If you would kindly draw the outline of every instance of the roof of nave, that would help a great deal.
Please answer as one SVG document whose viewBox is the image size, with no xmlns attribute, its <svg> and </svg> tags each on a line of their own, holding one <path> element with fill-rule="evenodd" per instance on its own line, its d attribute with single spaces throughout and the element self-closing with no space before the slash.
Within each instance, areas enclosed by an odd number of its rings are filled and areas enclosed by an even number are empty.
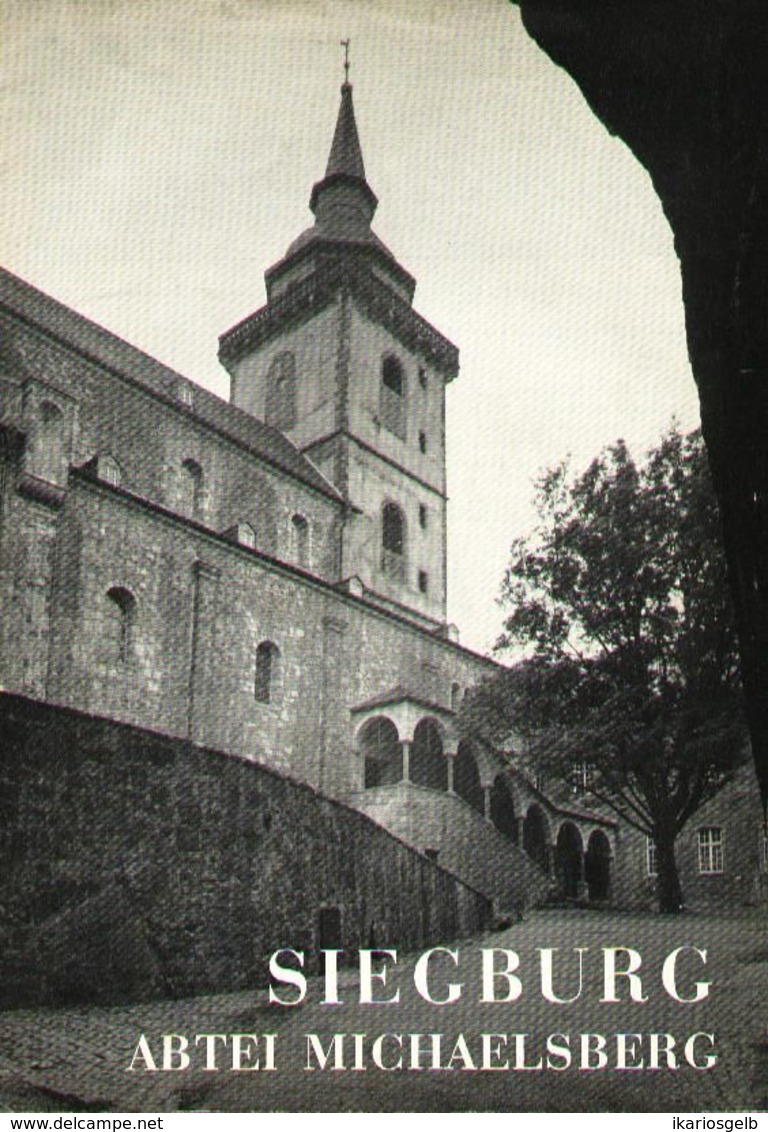
<svg viewBox="0 0 768 1132">
<path fill-rule="evenodd" d="M 118 377 L 139 385 L 241 446 L 260 458 L 334 500 L 340 501 L 342 497 L 309 459 L 305 456 L 279 431 L 205 389 L 4 269 L 0 268 L 0 306 Z M 186 386 L 193 391 L 193 406 L 185 405 L 180 399 L 180 390 Z"/>
</svg>

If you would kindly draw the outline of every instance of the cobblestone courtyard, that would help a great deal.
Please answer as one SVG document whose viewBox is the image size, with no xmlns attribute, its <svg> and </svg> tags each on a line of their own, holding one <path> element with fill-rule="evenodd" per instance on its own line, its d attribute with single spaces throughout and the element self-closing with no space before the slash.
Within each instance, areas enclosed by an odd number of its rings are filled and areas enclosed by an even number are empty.
<svg viewBox="0 0 768 1132">
<path fill-rule="evenodd" d="M 768 1104 L 768 922 L 764 910 L 721 916 L 690 915 L 672 918 L 572 910 L 538 912 L 504 932 L 460 942 L 461 970 L 445 962 L 433 966 L 434 997 L 445 996 L 448 982 L 464 982 L 459 1000 L 442 1006 L 428 1004 L 413 988 L 413 957 L 401 961 L 377 995 L 384 998 L 400 987 L 399 1004 L 359 1005 L 357 971 L 343 970 L 339 1005 L 321 1004 L 322 981 L 311 978 L 306 1003 L 294 1008 L 268 1005 L 266 990 L 111 1008 L 20 1011 L 0 1015 L 0 1102 L 7 1111 L 499 1111 L 663 1111 L 764 1110 Z M 205 1071 L 202 1051 L 186 1071 L 152 1072 L 127 1070 L 142 1033 L 159 1062 L 164 1033 L 188 1035 L 216 1033 L 276 1034 L 275 1071 L 231 1072 L 231 1054 L 218 1054 L 218 1072 Z M 442 1034 L 441 1069 L 380 1069 L 366 1056 L 366 1069 L 352 1069 L 353 1034 L 365 1034 L 366 1051 L 377 1034 L 405 1034 L 406 1060 L 410 1034 Z M 548 1034 L 570 1034 L 574 1065 L 569 1068 L 501 1070 L 481 1069 L 481 1034 L 528 1034 L 525 1065 L 536 1065 Z M 522 994 L 516 1003 L 481 1003 L 480 948 L 510 948 L 519 953 Z M 644 1002 L 627 1002 L 626 980 L 619 980 L 620 1003 L 603 1003 L 602 948 L 630 947 L 641 953 Z M 615 1033 L 675 1035 L 680 1067 L 650 1069 L 647 1037 L 627 1061 L 646 1067 L 616 1069 Z M 695 980 L 712 980 L 711 994 L 696 1003 L 676 1003 L 661 985 L 661 962 L 674 949 L 685 945 L 708 950 L 706 969 L 688 952 L 680 959 L 680 997 L 693 996 Z M 566 999 L 579 987 L 575 947 L 584 947 L 584 985 L 579 1000 L 566 1005 L 541 998 L 538 948 L 561 948 L 555 956 L 555 992 Z M 307 1034 L 316 1034 L 325 1049 L 334 1033 L 347 1034 L 345 1069 L 307 1068 Z M 686 1065 L 682 1049 L 686 1038 L 696 1032 L 715 1033 L 717 1063 L 709 1070 Z M 593 1070 L 579 1069 L 578 1035 L 585 1032 L 606 1035 L 607 1067 Z M 388 1065 L 398 1060 L 396 1041 L 385 1039 L 381 1059 Z M 515 1064 L 513 1039 L 492 1064 Z M 461 1034 L 468 1052 L 451 1055 Z M 498 997 L 506 985 L 498 979 Z"/>
</svg>

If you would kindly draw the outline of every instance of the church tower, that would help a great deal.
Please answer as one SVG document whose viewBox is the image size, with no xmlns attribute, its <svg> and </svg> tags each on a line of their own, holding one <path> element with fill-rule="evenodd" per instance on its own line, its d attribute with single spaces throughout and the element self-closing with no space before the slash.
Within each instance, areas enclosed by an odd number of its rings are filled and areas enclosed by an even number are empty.
<svg viewBox="0 0 768 1132">
<path fill-rule="evenodd" d="M 232 402 L 285 433 L 341 492 L 349 505 L 342 539 L 339 578 L 350 590 L 439 632 L 446 630 L 446 540 L 445 387 L 458 373 L 457 349 L 412 308 L 415 280 L 370 228 L 378 200 L 367 181 L 349 81 L 345 81 L 325 175 L 313 188 L 309 203 L 315 222 L 290 245 L 284 257 L 265 273 L 267 304 L 221 336 L 219 357 L 231 376 Z"/>
</svg>

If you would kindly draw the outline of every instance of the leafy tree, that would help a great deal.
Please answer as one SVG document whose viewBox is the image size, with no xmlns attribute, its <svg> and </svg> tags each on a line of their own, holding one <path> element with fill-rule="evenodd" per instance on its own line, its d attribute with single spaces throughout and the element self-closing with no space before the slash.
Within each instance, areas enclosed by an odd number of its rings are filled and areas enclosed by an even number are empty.
<svg viewBox="0 0 768 1132">
<path fill-rule="evenodd" d="M 717 509 L 700 434 L 683 435 L 673 428 L 638 467 L 621 440 L 595 460 L 583 474 L 573 477 L 564 463 L 546 472 L 535 485 L 539 524 L 533 536 L 514 541 L 500 600 L 509 611 L 497 649 L 529 645 L 528 657 L 481 686 L 467 700 L 460 724 L 498 747 L 517 735 L 533 770 L 571 782 L 581 781 L 585 762 L 590 768 L 589 792 L 657 844 L 659 906 L 672 913 L 683 905 L 674 841 L 692 815 L 721 789 L 744 759 L 745 734 L 741 705 L 735 636 L 728 596 Z"/>
</svg>

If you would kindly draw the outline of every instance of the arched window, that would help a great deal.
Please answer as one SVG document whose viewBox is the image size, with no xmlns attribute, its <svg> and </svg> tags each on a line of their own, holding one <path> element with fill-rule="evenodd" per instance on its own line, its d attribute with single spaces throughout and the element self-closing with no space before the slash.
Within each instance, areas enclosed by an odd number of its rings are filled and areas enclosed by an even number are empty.
<svg viewBox="0 0 768 1132">
<path fill-rule="evenodd" d="M 60 483 L 63 477 L 64 419 L 62 412 L 55 404 L 49 401 L 42 401 L 35 434 L 35 474 L 47 482 Z"/>
<path fill-rule="evenodd" d="M 309 524 L 306 518 L 299 514 L 294 514 L 292 518 L 292 559 L 299 567 L 307 567 L 309 563 Z"/>
<path fill-rule="evenodd" d="M 380 395 L 380 415 L 382 425 L 401 439 L 406 440 L 406 379 L 402 364 L 392 355 L 388 355 L 383 359 Z"/>
<path fill-rule="evenodd" d="M 105 605 L 104 641 L 104 660 L 109 664 L 115 665 L 129 662 L 132 654 L 136 612 L 136 602 L 129 590 L 116 586 L 107 591 Z"/>
<path fill-rule="evenodd" d="M 415 730 L 410 755 L 410 780 L 415 784 L 442 791 L 447 790 L 448 782 L 447 762 L 443 752 L 443 746 L 438 728 L 433 721 L 427 719 L 420 721 Z"/>
<path fill-rule="evenodd" d="M 201 466 L 194 459 L 185 459 L 182 465 L 180 491 L 180 511 L 189 518 L 200 519 L 202 511 L 203 491 L 203 474 Z"/>
<path fill-rule="evenodd" d="M 498 830 L 516 843 L 518 839 L 518 830 L 513 797 L 502 775 L 497 775 L 492 786 L 490 802 L 490 812 L 491 820 Z"/>
<path fill-rule="evenodd" d="M 296 422 L 296 367 L 294 355 L 288 351 L 284 351 L 275 357 L 271 363 L 267 375 L 265 418 L 267 424 L 284 431 L 293 427 Z"/>
<path fill-rule="evenodd" d="M 585 881 L 588 888 L 588 893 L 590 901 L 604 901 L 610 897 L 612 857 L 610 844 L 605 834 L 599 830 L 594 830 L 590 836 L 588 842 L 584 862 Z"/>
<path fill-rule="evenodd" d="M 364 727 L 359 740 L 359 748 L 364 758 L 364 784 L 365 788 L 396 784 L 402 780 L 402 753 L 397 731 L 393 723 L 386 718 L 376 718 L 369 721 Z"/>
<path fill-rule="evenodd" d="M 523 824 L 523 850 L 544 870 L 549 873 L 549 838 L 547 822 L 543 812 L 536 803 L 532 803 L 527 810 Z"/>
<path fill-rule="evenodd" d="M 454 792 L 480 813 L 483 814 L 485 806 L 483 789 L 481 784 L 478 766 L 470 745 L 465 740 L 459 744 L 458 751 L 454 763 Z"/>
<path fill-rule="evenodd" d="M 383 572 L 399 581 L 405 581 L 405 519 L 401 509 L 396 503 L 385 503 L 382 509 L 382 554 L 381 567 Z"/>
<path fill-rule="evenodd" d="M 262 703 L 272 703 L 278 701 L 280 688 L 280 652 L 277 646 L 271 641 L 263 641 L 258 646 L 256 654 L 256 664 L 254 688 L 255 701 Z"/>
<path fill-rule="evenodd" d="M 565 822 L 559 827 L 555 848 L 555 871 L 560 896 L 569 899 L 575 899 L 582 895 L 581 890 L 584 878 L 584 855 L 581 835 L 577 827 L 572 822 Z"/>
</svg>

